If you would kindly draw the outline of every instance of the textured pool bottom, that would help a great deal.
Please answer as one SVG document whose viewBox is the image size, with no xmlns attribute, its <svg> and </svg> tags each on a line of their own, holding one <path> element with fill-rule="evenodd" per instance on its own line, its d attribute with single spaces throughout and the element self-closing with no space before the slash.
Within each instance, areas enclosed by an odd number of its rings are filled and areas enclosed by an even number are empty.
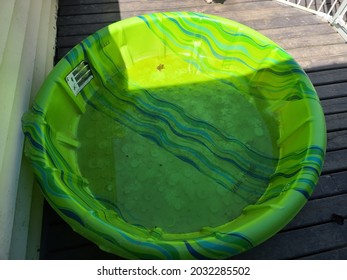
<svg viewBox="0 0 347 280">
<path fill-rule="evenodd" d="M 127 86 L 119 87 L 119 82 L 108 81 L 105 88 L 98 91 L 90 101 L 80 121 L 78 139 L 81 144 L 78 155 L 82 175 L 89 181 L 89 189 L 94 196 L 110 210 L 116 211 L 126 222 L 149 229 L 160 228 L 169 233 L 182 233 L 199 231 L 204 227 L 215 227 L 229 222 L 240 215 L 245 206 L 255 203 L 264 192 L 276 167 L 278 155 L 276 143 L 278 136 L 278 126 L 272 115 L 263 116 L 268 109 L 263 107 L 259 110 L 256 100 L 239 92 L 222 80 L 213 80 L 177 57 L 156 57 L 141 61 L 128 70 Z M 161 83 L 170 86 L 149 88 L 147 86 Z M 192 82 L 187 83 L 187 75 Z M 107 106 L 100 106 L 101 102 Z"/>
</svg>

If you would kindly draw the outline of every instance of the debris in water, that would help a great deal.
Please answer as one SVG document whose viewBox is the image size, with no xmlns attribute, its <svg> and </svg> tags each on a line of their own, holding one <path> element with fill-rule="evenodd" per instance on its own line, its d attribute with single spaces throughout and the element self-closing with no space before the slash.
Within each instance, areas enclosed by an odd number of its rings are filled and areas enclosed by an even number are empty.
<svg viewBox="0 0 347 280">
<path fill-rule="evenodd" d="M 162 71 L 160 70 L 164 69 L 164 64 L 160 64 L 157 66 L 157 70 Z"/>
</svg>

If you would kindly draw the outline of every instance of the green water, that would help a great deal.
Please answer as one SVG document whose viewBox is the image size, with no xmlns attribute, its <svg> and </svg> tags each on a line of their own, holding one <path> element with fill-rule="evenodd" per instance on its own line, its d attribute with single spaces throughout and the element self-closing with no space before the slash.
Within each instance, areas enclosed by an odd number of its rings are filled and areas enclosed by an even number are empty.
<svg viewBox="0 0 347 280">
<path fill-rule="evenodd" d="M 149 229 L 158 227 L 169 233 L 178 233 L 198 231 L 205 226 L 216 227 L 236 218 L 247 205 L 255 203 L 267 187 L 269 177 L 275 170 L 277 161 L 268 158 L 277 158 L 277 124 L 266 101 L 256 100 L 237 91 L 222 80 L 208 80 L 206 76 L 188 69 L 168 75 L 165 71 L 170 69 L 167 62 L 162 70 L 157 68 L 158 61 L 153 61 L 150 70 L 143 71 L 143 77 L 137 78 L 135 87 L 132 83 L 118 88 L 115 82 L 110 82 L 106 85 L 107 91 L 102 87 L 91 101 L 94 106 L 87 106 L 87 110 L 81 118 L 79 128 L 79 139 L 81 146 L 78 152 L 79 163 L 82 175 L 88 179 L 90 192 L 107 208 L 116 212 L 128 223 L 140 225 Z M 169 83 L 165 80 L 178 81 L 181 75 L 194 74 L 191 83 Z M 107 104 L 113 105 L 114 109 L 101 109 L 102 102 L 97 98 L 107 94 Z M 129 78 L 140 69 L 144 69 L 142 63 L 128 72 Z M 152 86 L 157 78 L 164 82 Z M 137 84 L 147 87 L 146 92 L 140 89 Z M 117 96 L 128 101 L 119 101 Z M 165 78 L 159 77 L 165 74 Z"/>
</svg>

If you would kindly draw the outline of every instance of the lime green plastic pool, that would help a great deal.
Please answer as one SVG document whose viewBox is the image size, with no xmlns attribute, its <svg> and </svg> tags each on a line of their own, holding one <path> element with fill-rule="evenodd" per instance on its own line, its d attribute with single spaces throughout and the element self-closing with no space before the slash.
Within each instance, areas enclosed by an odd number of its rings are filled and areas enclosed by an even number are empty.
<svg viewBox="0 0 347 280">
<path fill-rule="evenodd" d="M 114 23 L 90 36 L 75 47 L 57 64 L 44 83 L 35 100 L 31 110 L 23 116 L 23 130 L 26 136 L 25 153 L 32 163 L 38 182 L 48 202 L 74 230 L 99 245 L 101 249 L 131 259 L 217 259 L 226 258 L 248 250 L 272 236 L 287 224 L 298 212 L 312 193 L 320 173 L 324 157 L 326 141 L 324 116 L 316 93 L 306 74 L 290 55 L 264 36 L 238 23 L 218 17 L 203 14 L 179 12 L 144 15 Z"/>
</svg>

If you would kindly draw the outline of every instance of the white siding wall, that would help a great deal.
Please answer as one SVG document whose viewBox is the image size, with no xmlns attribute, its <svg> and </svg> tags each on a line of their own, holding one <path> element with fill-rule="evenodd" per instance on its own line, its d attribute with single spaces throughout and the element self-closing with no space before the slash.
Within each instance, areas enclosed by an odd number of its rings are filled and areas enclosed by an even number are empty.
<svg viewBox="0 0 347 280">
<path fill-rule="evenodd" d="M 40 215 L 30 222 L 31 211 L 40 204 L 40 199 L 37 195 L 35 188 L 33 193 L 33 184 L 32 175 L 27 162 L 22 158 L 23 142 L 23 134 L 21 128 L 21 117 L 28 108 L 31 100 L 49 71 L 52 68 L 55 44 L 57 0 L 0 0 L 0 259 L 7 259 L 12 258 L 16 259 L 33 258 L 37 257 L 30 250 L 35 239 L 27 240 L 31 233 L 29 228 L 36 224 L 40 226 Z M 32 205 L 32 200 L 38 200 L 39 202 Z"/>
</svg>

